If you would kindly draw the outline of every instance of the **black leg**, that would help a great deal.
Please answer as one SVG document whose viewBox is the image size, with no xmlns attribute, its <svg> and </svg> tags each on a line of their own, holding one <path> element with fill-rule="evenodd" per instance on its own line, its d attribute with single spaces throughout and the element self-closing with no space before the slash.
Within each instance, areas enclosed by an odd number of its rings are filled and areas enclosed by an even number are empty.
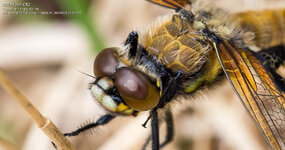
<svg viewBox="0 0 285 150">
<path fill-rule="evenodd" d="M 64 136 L 75 136 L 87 130 L 97 127 L 97 126 L 106 124 L 110 121 L 115 118 L 115 116 L 108 114 L 107 114 L 103 116 L 98 119 L 95 123 L 91 123 L 79 128 L 79 129 L 76 130 L 72 132 L 68 133 L 64 133 Z"/>
<path fill-rule="evenodd" d="M 152 126 L 152 150 L 159 150 L 159 125 L 157 112 L 155 112 L 152 117 L 151 128 Z"/>
<path fill-rule="evenodd" d="M 173 118 L 172 114 L 170 110 L 166 110 L 168 111 L 165 111 L 165 115 L 166 119 L 165 117 L 166 125 L 166 136 L 165 140 L 162 144 L 161 143 L 159 147 L 162 148 L 166 145 L 173 140 L 174 133 L 174 129 Z M 143 146 L 142 150 L 145 150 L 147 146 L 151 140 L 151 136 L 149 136 L 146 141 L 144 145 Z"/>
<path fill-rule="evenodd" d="M 95 123 L 91 123 L 79 128 L 79 129 L 76 130 L 72 132 L 68 133 L 64 133 L 64 136 L 75 136 L 83 132 L 92 128 L 94 128 L 98 126 L 98 125 L 102 125 L 106 124 L 110 121 L 116 117 L 117 116 L 109 115 L 111 114 L 107 114 L 103 116 L 98 119 Z M 57 149 L 57 146 L 52 142 L 51 142 L 55 149 Z"/>
</svg>

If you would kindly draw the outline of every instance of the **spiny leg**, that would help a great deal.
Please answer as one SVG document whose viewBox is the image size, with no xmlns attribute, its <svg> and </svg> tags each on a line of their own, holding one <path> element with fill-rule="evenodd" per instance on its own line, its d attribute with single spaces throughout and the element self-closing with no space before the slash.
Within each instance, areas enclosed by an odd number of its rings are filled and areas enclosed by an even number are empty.
<svg viewBox="0 0 285 150">
<path fill-rule="evenodd" d="M 64 136 L 75 136 L 87 130 L 97 127 L 97 126 L 106 124 L 110 121 L 116 117 L 117 116 L 109 115 L 111 114 L 107 114 L 101 117 L 94 123 L 90 123 L 72 132 L 68 133 L 64 133 Z M 55 149 L 57 149 L 57 146 L 52 142 L 51 142 Z"/>
<path fill-rule="evenodd" d="M 152 117 L 151 125 L 152 129 L 152 150 L 159 150 L 159 124 L 157 112 L 155 112 Z"/>
<path fill-rule="evenodd" d="M 165 117 L 166 125 L 166 137 L 164 142 L 161 143 L 159 147 L 162 148 L 166 145 L 173 140 L 174 133 L 174 129 L 173 118 L 172 114 L 170 110 L 166 110 L 168 111 L 165 111 L 165 115 L 166 119 Z M 151 136 L 149 136 L 146 141 L 144 145 L 143 146 L 142 150 L 145 150 L 147 146 L 151 140 Z"/>
<path fill-rule="evenodd" d="M 64 136 L 75 136 L 87 130 L 97 127 L 97 126 L 106 124 L 110 121 L 116 117 L 117 116 L 109 115 L 111 114 L 107 114 L 103 116 L 98 119 L 94 124 L 94 122 L 83 126 L 84 127 L 81 127 L 74 131 L 69 133 L 64 133 Z"/>
</svg>

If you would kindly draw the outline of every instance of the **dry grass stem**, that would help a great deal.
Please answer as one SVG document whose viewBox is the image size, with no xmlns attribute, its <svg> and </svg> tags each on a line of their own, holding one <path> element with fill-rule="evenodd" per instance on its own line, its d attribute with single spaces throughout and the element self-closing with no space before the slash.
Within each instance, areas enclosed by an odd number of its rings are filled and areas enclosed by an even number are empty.
<svg viewBox="0 0 285 150">
<path fill-rule="evenodd" d="M 56 144 L 58 149 L 61 150 L 76 150 L 73 146 L 52 122 L 50 119 L 48 119 L 41 115 L 41 114 L 29 101 L 14 85 L 11 80 L 7 77 L 1 69 L 0 70 L 0 83 L 5 90 L 20 104 L 33 119 L 39 127 L 50 139 L 52 141 Z"/>
</svg>

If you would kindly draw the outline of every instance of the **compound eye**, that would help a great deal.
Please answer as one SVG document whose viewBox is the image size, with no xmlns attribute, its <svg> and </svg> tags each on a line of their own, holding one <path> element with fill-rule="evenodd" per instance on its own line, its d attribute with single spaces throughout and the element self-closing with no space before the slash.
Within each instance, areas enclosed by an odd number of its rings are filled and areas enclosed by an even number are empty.
<svg viewBox="0 0 285 150">
<path fill-rule="evenodd" d="M 119 63 L 118 62 L 118 58 L 117 54 L 115 50 L 115 48 L 107 48 L 103 50 L 96 56 L 95 62 L 94 60 L 94 65 L 93 69 L 94 71 L 94 75 L 97 77 L 105 76 L 109 76 L 115 73 L 116 67 L 117 67 Z"/>
<path fill-rule="evenodd" d="M 138 111 L 149 110 L 153 108 L 158 104 L 159 100 L 159 92 L 157 88 L 140 72 L 136 70 L 127 68 L 122 68 L 118 69 L 114 76 L 115 83 L 120 95 L 128 106 Z"/>
</svg>

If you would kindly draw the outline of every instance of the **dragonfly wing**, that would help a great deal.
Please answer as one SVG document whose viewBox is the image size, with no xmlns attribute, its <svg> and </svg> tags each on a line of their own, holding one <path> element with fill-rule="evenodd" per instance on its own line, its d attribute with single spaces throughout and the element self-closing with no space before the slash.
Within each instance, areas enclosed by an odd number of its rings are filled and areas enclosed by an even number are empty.
<svg viewBox="0 0 285 150">
<path fill-rule="evenodd" d="M 190 0 L 146 0 L 153 3 L 164 7 L 173 9 L 178 10 L 183 8 L 187 5 L 191 5 L 191 4 Z"/>
<path fill-rule="evenodd" d="M 231 83 L 235 91 L 239 96 L 244 106 L 253 118 L 267 140 L 271 145 L 274 149 L 285 149 L 285 92 L 280 89 L 274 82 L 271 77 L 271 75 L 254 55 L 254 53 L 248 50 L 240 49 L 233 46 L 230 42 L 224 40 L 222 41 L 214 42 L 213 44 L 216 50 L 219 59 L 225 73 L 227 77 Z"/>
</svg>

